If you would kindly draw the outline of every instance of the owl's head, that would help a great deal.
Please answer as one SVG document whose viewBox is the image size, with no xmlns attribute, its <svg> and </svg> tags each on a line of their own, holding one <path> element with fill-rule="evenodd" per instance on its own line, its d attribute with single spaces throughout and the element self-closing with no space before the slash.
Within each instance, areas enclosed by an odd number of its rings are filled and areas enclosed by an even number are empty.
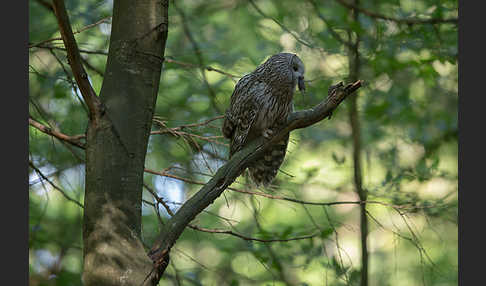
<svg viewBox="0 0 486 286">
<path fill-rule="evenodd" d="M 305 92 L 304 77 L 305 68 L 301 59 L 297 55 L 290 53 L 280 53 L 272 56 L 263 64 L 258 68 L 257 68 L 256 72 L 262 74 L 265 79 L 276 84 L 280 85 L 285 82 L 291 85 L 293 90 L 297 86 L 301 92 Z"/>
</svg>

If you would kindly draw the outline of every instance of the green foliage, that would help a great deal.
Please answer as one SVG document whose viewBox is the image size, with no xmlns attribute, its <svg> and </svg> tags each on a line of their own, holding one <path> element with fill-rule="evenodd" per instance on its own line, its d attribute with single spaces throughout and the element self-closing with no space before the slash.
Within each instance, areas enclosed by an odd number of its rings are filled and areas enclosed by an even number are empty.
<svg viewBox="0 0 486 286">
<path fill-rule="evenodd" d="M 382 203 L 367 205 L 369 227 L 370 285 L 457 285 L 457 89 L 457 24 L 408 24 L 359 14 L 357 22 L 352 19 L 350 10 L 336 1 L 257 1 L 193 0 L 170 2 L 168 40 L 155 113 L 165 125 L 154 123 L 153 130 L 167 133 L 150 136 L 145 168 L 169 173 L 186 181 L 144 173 L 145 183 L 161 196 L 173 210 L 197 191 L 203 184 L 227 158 L 227 142 L 220 137 L 221 118 L 202 125 L 207 120 L 222 114 L 228 105 L 233 88 L 239 77 L 251 71 L 272 54 L 284 51 L 298 53 L 306 66 L 307 94 L 295 93 L 295 109 L 309 108 L 326 98 L 329 85 L 348 79 L 350 51 L 336 36 L 345 41 L 359 37 L 360 79 L 366 81 L 357 98 L 362 139 L 363 187 L 368 191 L 368 200 Z M 290 200 L 322 203 L 357 201 L 353 183 L 353 150 L 347 104 L 343 104 L 333 114 L 332 119 L 292 133 L 289 151 L 273 188 L 256 190 L 243 175 L 232 187 L 242 191 L 261 192 L 265 197 L 228 190 L 191 223 L 212 230 L 227 230 L 256 239 L 284 241 L 263 243 L 225 234 L 203 232 L 187 228 L 171 252 L 171 263 L 160 285 L 224 285 L 359 285 L 361 272 L 358 204 L 340 204 L 326 206 L 297 203 Z M 82 257 L 82 210 L 44 180 L 39 180 L 34 170 L 29 168 L 29 264 L 31 285 L 81 285 Z M 59 40 L 29 48 L 29 112 L 32 118 L 44 125 L 71 136 L 84 134 L 88 121 L 87 113 L 73 89 L 73 80 L 64 51 L 53 47 L 64 47 Z M 82 203 L 84 183 L 84 151 L 47 135 L 31 126 L 29 130 L 29 160 L 69 197 Z M 398 19 L 457 18 L 457 0 L 390 1 L 378 0 L 359 3 L 363 9 Z M 90 79 L 96 92 L 101 89 L 108 47 L 110 26 L 102 23 L 75 35 L 80 49 L 97 53 L 83 53 Z M 29 1 L 29 43 L 35 44 L 60 36 L 54 15 L 36 1 Z M 66 1 L 74 32 L 111 14 L 111 1 Z M 142 239 L 150 246 L 160 229 L 158 214 L 151 204 L 142 203 Z M 157 205 L 152 195 L 144 189 L 143 199 Z M 169 215 L 159 203 L 160 219 L 165 222 Z M 166 129 L 194 123 L 202 124 L 181 128 L 169 133 Z M 314 234 L 312 238 L 291 240 Z"/>
</svg>

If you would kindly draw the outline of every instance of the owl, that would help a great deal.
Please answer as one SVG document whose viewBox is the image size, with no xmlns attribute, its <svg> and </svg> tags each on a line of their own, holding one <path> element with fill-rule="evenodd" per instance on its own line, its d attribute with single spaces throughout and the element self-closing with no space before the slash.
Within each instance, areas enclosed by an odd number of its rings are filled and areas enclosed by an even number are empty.
<svg viewBox="0 0 486 286">
<path fill-rule="evenodd" d="M 285 125 L 288 116 L 293 110 L 293 95 L 297 85 L 301 92 L 305 92 L 304 77 L 304 64 L 297 55 L 289 53 L 280 53 L 272 56 L 252 72 L 242 77 L 237 83 L 231 97 L 230 105 L 226 111 L 222 129 L 223 135 L 230 140 L 229 158 L 244 147 L 250 142 L 262 136 L 268 139 L 272 136 L 273 132 Z M 284 159 L 289 139 L 288 133 L 284 139 L 268 149 L 261 158 L 248 167 L 249 175 L 253 182 L 258 186 L 266 186 L 271 183 Z"/>
</svg>

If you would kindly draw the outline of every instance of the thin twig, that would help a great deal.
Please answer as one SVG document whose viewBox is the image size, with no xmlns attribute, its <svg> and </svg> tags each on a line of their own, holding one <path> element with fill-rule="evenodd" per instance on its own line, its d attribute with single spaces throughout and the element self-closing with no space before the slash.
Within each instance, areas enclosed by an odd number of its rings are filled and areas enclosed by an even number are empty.
<svg viewBox="0 0 486 286">
<path fill-rule="evenodd" d="M 286 242 L 290 241 L 308 239 L 313 238 L 320 235 L 319 233 L 312 234 L 310 235 L 291 238 L 285 239 L 263 239 L 246 236 L 229 230 L 215 229 L 211 229 L 200 227 L 196 225 L 189 224 L 188 227 L 189 227 L 196 230 L 209 233 L 226 234 L 238 237 L 244 240 L 249 241 L 255 241 L 264 243 L 281 242 Z"/>
<path fill-rule="evenodd" d="M 212 143 L 225 146 L 228 146 L 228 144 L 214 139 L 222 139 L 225 137 L 221 136 L 203 136 L 191 133 L 180 131 L 174 131 L 171 129 L 167 129 L 165 130 L 157 131 L 153 131 L 152 130 L 151 135 L 160 135 L 169 133 L 175 137 L 195 138 L 198 139 Z"/>
<path fill-rule="evenodd" d="M 96 22 L 86 26 L 78 30 L 73 32 L 73 34 L 77 34 L 87 30 L 96 26 L 102 23 L 107 22 L 110 18 L 111 20 L 111 16 L 109 16 L 104 18 L 103 18 Z M 60 37 L 55 37 L 57 38 L 53 38 L 42 41 L 38 43 L 33 44 L 29 44 L 29 48 L 40 46 L 53 41 L 60 41 L 63 39 Z"/>
<path fill-rule="evenodd" d="M 74 199 L 73 199 L 66 194 L 61 188 L 56 185 L 51 181 L 36 167 L 34 165 L 31 160 L 30 162 L 29 160 L 29 166 L 44 180 L 48 182 L 52 187 L 58 191 L 69 201 L 74 203 L 80 207 L 83 208 L 85 207 L 79 202 Z"/>
<path fill-rule="evenodd" d="M 169 58 L 167 55 L 165 58 L 165 61 L 169 63 L 173 63 L 184 67 L 193 68 L 201 68 L 200 66 L 190 63 L 183 62 Z M 235 75 L 210 66 L 205 66 L 202 68 L 208 71 L 212 71 L 217 72 L 226 76 L 227 76 L 232 79 L 235 78 L 241 78 L 241 76 Z"/>
<path fill-rule="evenodd" d="M 206 228 L 191 224 L 188 224 L 188 227 L 195 230 L 208 233 L 226 234 L 234 236 L 249 241 L 254 241 L 266 243 L 277 242 L 286 242 L 295 240 L 299 240 L 312 238 L 320 234 L 318 233 L 313 234 L 305 236 L 286 239 L 261 239 L 247 236 L 231 231 L 232 230 L 212 229 Z M 158 196 L 151 188 L 144 184 L 144 186 L 152 195 L 156 199 L 157 203 L 160 203 L 166 210 L 169 215 L 171 216 L 175 215 L 166 202 Z M 145 202 L 152 205 L 155 207 L 155 205 L 149 202 Z"/>
<path fill-rule="evenodd" d="M 89 69 L 93 71 L 98 74 L 98 75 L 102 77 L 104 76 L 104 72 L 95 67 L 86 59 L 82 58 L 82 61 L 85 66 Z"/>
<path fill-rule="evenodd" d="M 107 56 L 108 54 L 108 52 L 102 51 L 101 50 L 97 51 L 89 50 L 79 49 L 79 52 L 82 53 L 87 54 L 91 54 Z M 52 49 L 66 51 L 68 50 L 65 47 L 48 45 L 47 45 L 39 45 L 33 48 L 50 49 Z"/>
<path fill-rule="evenodd" d="M 317 15 L 326 25 L 330 33 L 337 41 L 346 46 L 349 47 L 351 46 L 351 43 L 340 36 L 330 24 L 328 20 L 326 19 L 322 13 L 320 13 L 319 8 L 314 0 L 308 0 L 314 8 L 315 11 Z"/>
<path fill-rule="evenodd" d="M 213 117 L 201 122 L 182 125 L 176 127 L 170 128 L 175 131 L 184 129 L 185 128 L 190 128 L 199 127 L 207 125 L 212 122 L 219 119 L 223 119 L 224 117 L 224 115 L 220 115 L 220 116 Z M 153 121 L 166 128 L 168 128 L 165 121 L 161 118 L 156 116 L 154 116 Z"/>
<path fill-rule="evenodd" d="M 371 200 L 363 201 L 344 201 L 322 202 L 311 202 L 292 198 L 264 193 L 260 192 L 256 192 L 244 190 L 232 187 L 228 187 L 227 189 L 233 191 L 245 194 L 265 197 L 271 199 L 282 200 L 300 204 L 308 205 L 323 206 L 330 206 L 343 205 L 354 204 L 358 205 L 365 204 L 379 204 L 384 206 L 393 207 L 399 209 L 405 209 L 410 206 L 407 204 L 401 205 L 397 205 L 391 204 L 384 202 Z M 152 174 L 172 178 L 178 180 L 191 184 L 199 185 L 203 186 L 207 183 L 192 180 L 162 171 L 163 172 L 156 171 L 151 169 L 145 168 L 143 171 Z"/>
<path fill-rule="evenodd" d="M 205 85 L 208 91 L 211 104 L 215 110 L 221 113 L 222 111 L 218 106 L 216 98 L 216 94 L 209 83 L 205 71 L 205 66 L 201 51 L 197 42 L 194 38 L 189 28 L 184 11 L 177 6 L 177 1 L 173 1 L 173 5 L 176 10 L 179 14 L 181 18 L 182 22 L 182 27 L 185 34 L 188 39 L 191 43 L 194 53 L 199 64 L 199 68 Z"/>
<path fill-rule="evenodd" d="M 308 48 L 318 49 L 322 51 L 322 48 L 316 47 L 316 46 L 301 39 L 301 38 L 288 28 L 277 20 L 267 15 L 255 4 L 253 0 L 249 0 L 249 2 L 256 11 L 265 18 L 269 19 L 276 23 L 283 30 L 290 34 L 295 40 L 305 46 L 310 47 Z"/>
<path fill-rule="evenodd" d="M 189 68 L 201 68 L 201 66 L 190 63 L 184 62 L 170 58 L 170 56 L 166 56 L 164 61 L 170 63 L 178 65 Z M 215 68 L 211 66 L 203 66 L 203 69 L 207 71 L 216 72 L 224 75 L 232 79 L 241 78 L 241 75 L 237 75 Z M 66 51 L 66 48 L 62 47 L 43 44 L 40 43 L 28 48 L 53 49 L 58 50 Z M 106 56 L 108 55 L 108 52 L 99 50 L 94 50 L 96 51 L 91 50 L 79 49 L 79 52 L 85 54 L 90 54 Z M 88 62 L 82 59 L 84 64 L 89 68 L 94 70 L 97 74 L 103 75 L 102 71 L 96 70 L 92 67 L 88 66 Z"/>
<path fill-rule="evenodd" d="M 64 64 L 54 51 L 55 50 L 51 49 L 49 51 L 53 56 L 61 67 L 65 74 L 67 79 L 71 86 L 72 90 L 73 93 L 76 97 L 87 114 L 89 113 L 88 109 L 87 109 L 86 105 L 77 92 L 77 88 L 75 83 L 72 79 L 72 76 L 65 67 Z"/>
</svg>

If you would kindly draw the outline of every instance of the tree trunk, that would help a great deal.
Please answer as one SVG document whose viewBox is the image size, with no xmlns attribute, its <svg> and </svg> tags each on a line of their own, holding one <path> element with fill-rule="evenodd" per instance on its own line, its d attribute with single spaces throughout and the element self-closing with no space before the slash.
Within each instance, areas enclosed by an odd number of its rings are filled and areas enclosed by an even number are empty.
<svg viewBox="0 0 486 286">
<path fill-rule="evenodd" d="M 353 145 L 353 158 L 354 184 L 355 190 L 361 201 L 367 201 L 367 191 L 363 188 L 362 177 L 362 170 L 361 157 L 362 153 L 361 136 L 361 127 L 357 104 L 357 95 L 350 96 L 349 105 L 349 111 L 348 115 L 351 128 L 351 134 Z M 360 204 L 360 232 L 361 254 L 361 279 L 360 286 L 368 286 L 369 264 L 369 257 L 367 240 L 368 234 L 368 224 L 366 210 L 366 203 Z M 349 50 L 349 67 L 350 71 L 349 80 L 353 81 L 359 78 L 361 68 L 359 47 L 361 39 L 359 34 L 356 34 L 356 38 L 353 43 L 352 39 L 350 30 L 348 40 L 352 44 Z M 351 16 L 354 22 L 358 22 L 358 11 L 353 8 Z M 359 0 L 354 0 L 353 3 L 355 6 L 359 6 Z"/>
<path fill-rule="evenodd" d="M 100 99 L 104 108 L 98 121 L 90 121 L 87 131 L 86 160 L 86 177 L 84 219 L 83 226 L 84 260 L 83 281 L 85 285 L 141 285 L 152 266 L 152 262 L 147 256 L 141 240 L 141 205 L 144 163 L 153 114 L 158 91 L 168 26 L 168 0 L 141 0 L 137 1 L 123 0 L 114 0 L 112 30 L 106 69 L 100 95 Z"/>
</svg>

